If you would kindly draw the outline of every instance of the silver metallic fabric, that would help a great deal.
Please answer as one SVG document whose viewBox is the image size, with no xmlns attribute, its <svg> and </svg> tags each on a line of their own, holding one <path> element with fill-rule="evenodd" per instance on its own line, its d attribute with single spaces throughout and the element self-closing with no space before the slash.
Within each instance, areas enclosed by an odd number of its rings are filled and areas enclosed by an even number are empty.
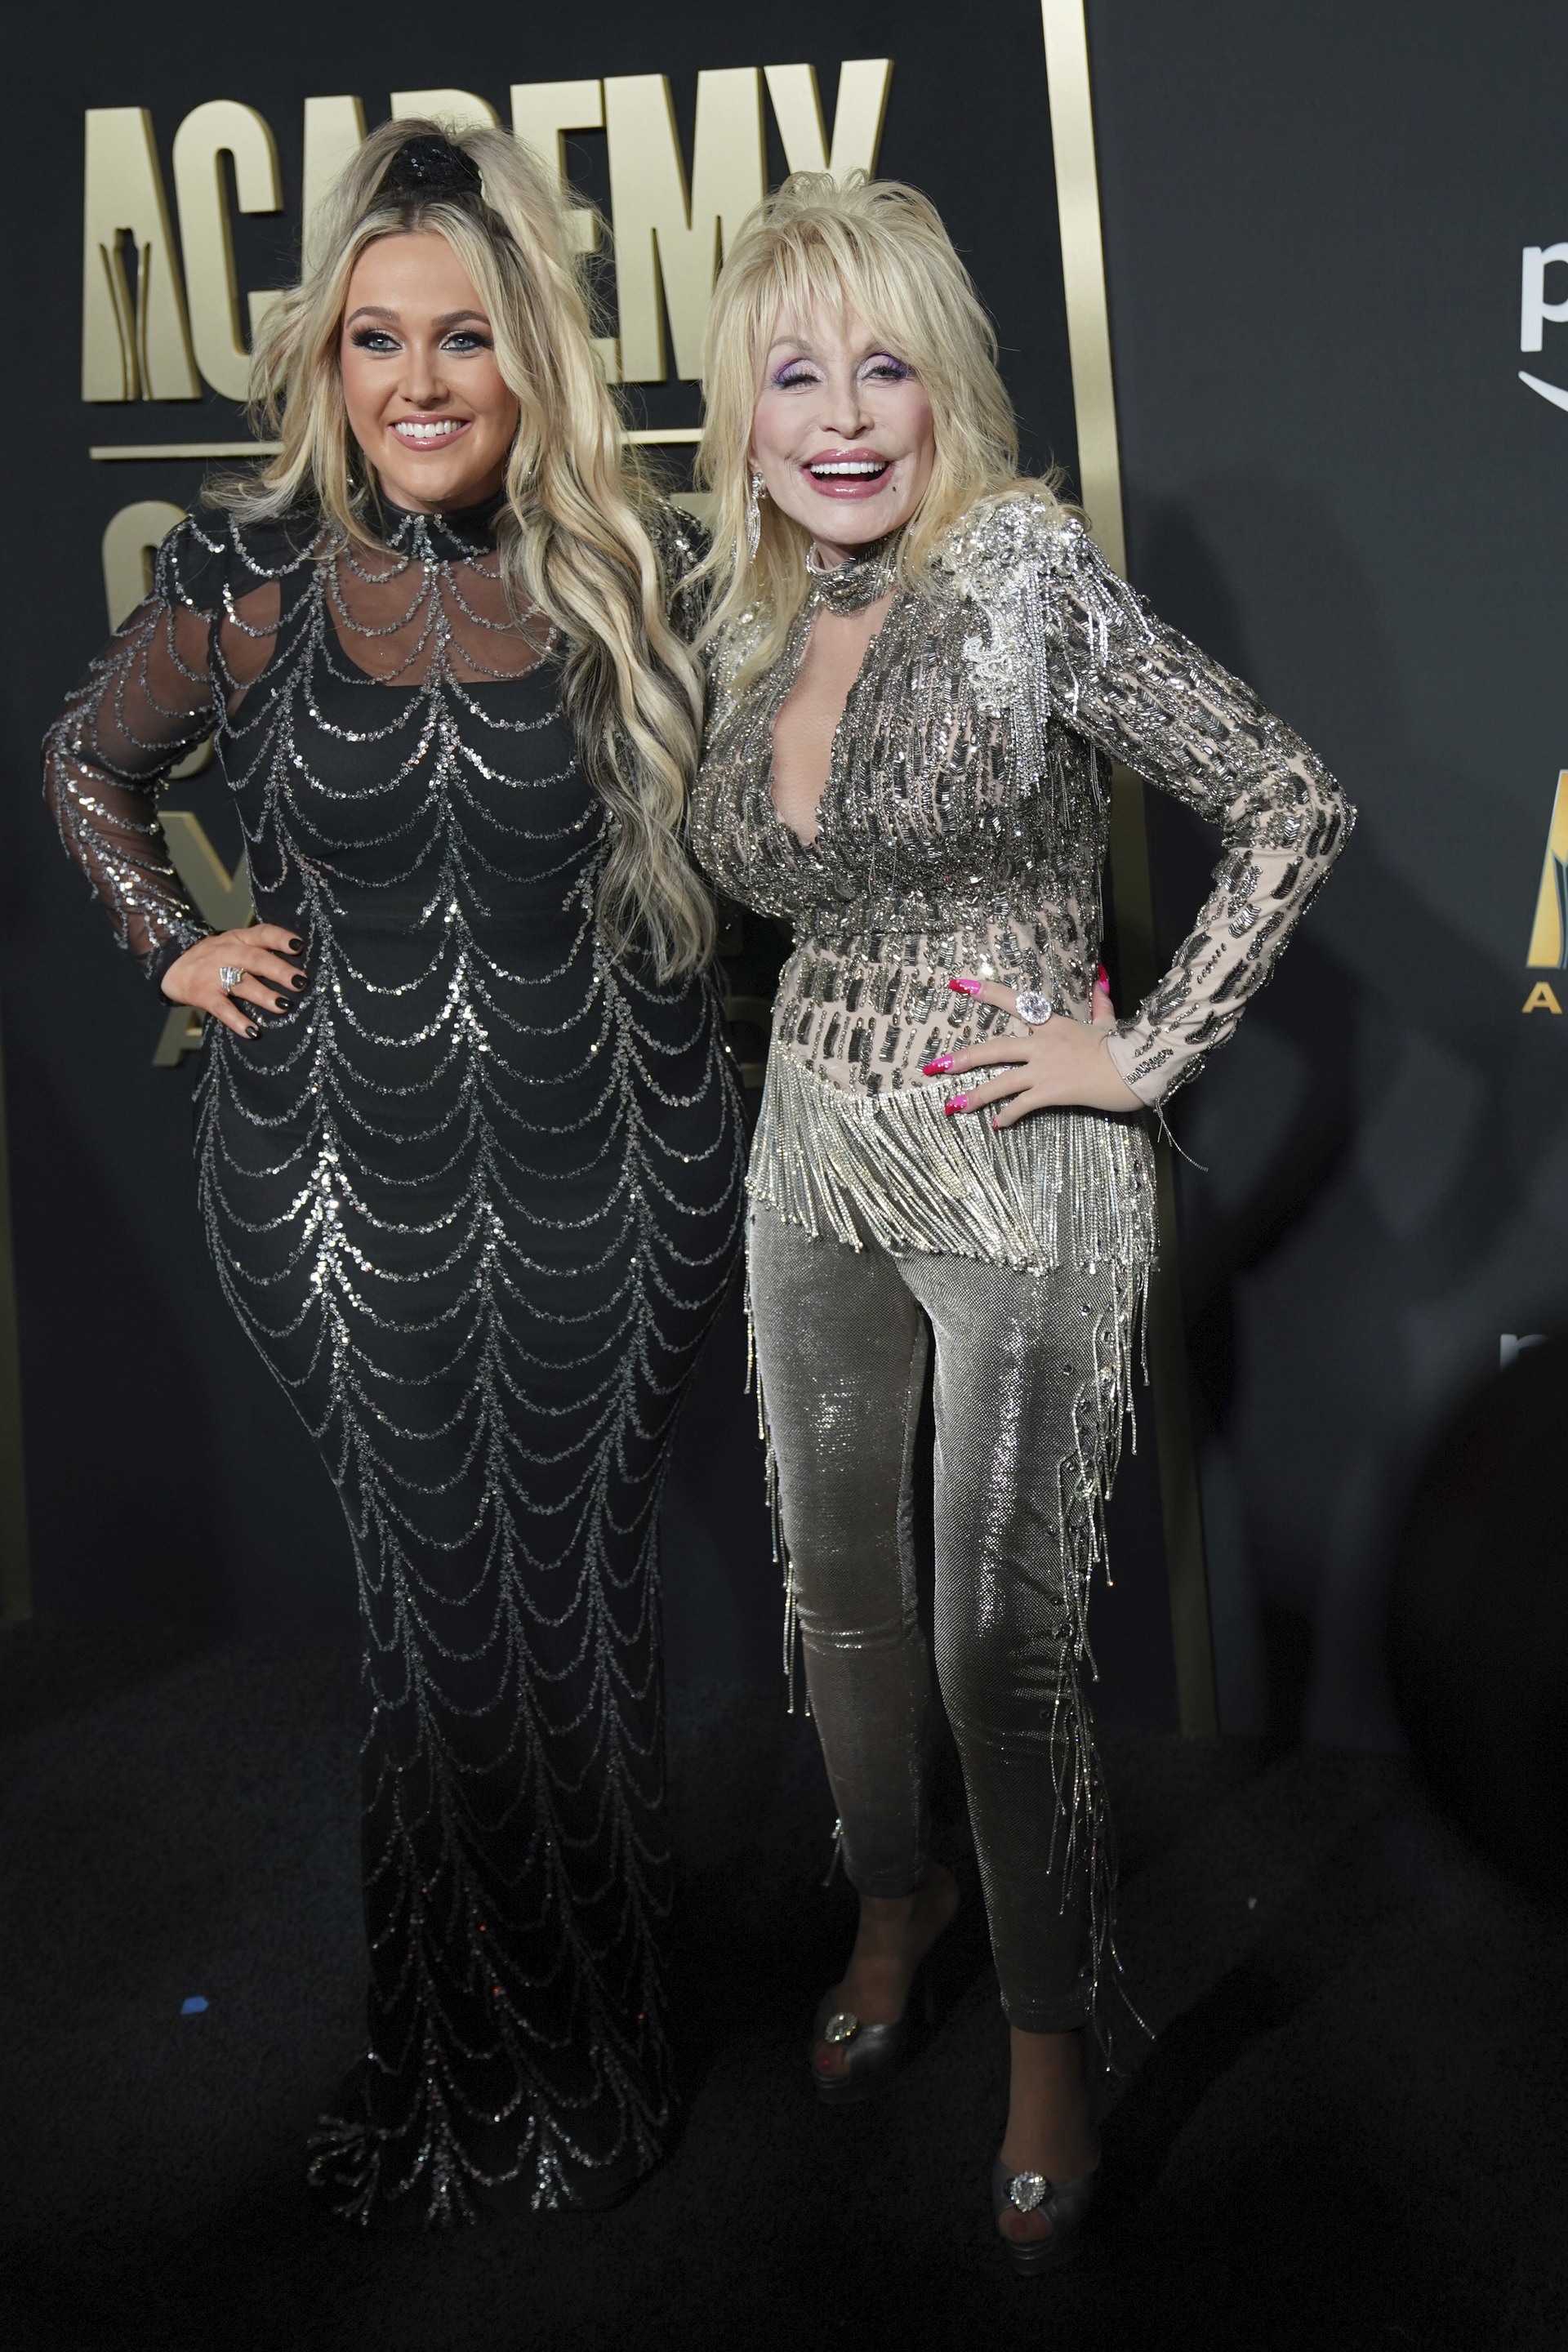
<svg viewBox="0 0 1568 2352">
<path fill-rule="evenodd" d="M 1155 1219 L 1152 1150 L 1141 1121 L 1095 1113 L 1050 1109 L 998 1132 L 983 1118 L 945 1115 L 941 1089 L 911 1089 L 880 1097 L 847 1093 L 827 1083 L 817 1070 L 775 1050 L 770 1060 L 763 1111 L 751 1158 L 748 1185 L 752 1199 L 806 1230 L 854 1245 L 866 1234 L 891 1251 L 939 1251 L 1021 1268 L 1110 1263 L 1132 1275 L 1145 1274 L 1154 1255 Z"/>
<path fill-rule="evenodd" d="M 763 676 L 742 677 L 755 635 L 739 624 L 715 647 L 714 709 L 691 829 L 698 861 L 741 903 L 794 921 L 796 945 L 779 988 L 773 1047 L 850 1094 L 924 1093 L 921 1063 L 1009 1025 L 997 1010 L 948 996 L 947 977 L 967 971 L 1040 991 L 1058 1010 L 1088 1018 L 1101 941 L 1100 883 L 1109 827 L 1108 761 L 1118 759 L 1222 827 L 1214 889 L 1163 981 L 1118 1025 L 1110 1054 L 1135 1094 L 1154 1104 L 1228 1036 L 1345 841 L 1353 812 L 1313 752 L 1242 684 L 1161 621 L 1107 565 L 1081 524 L 1042 499 L 1023 496 L 981 504 L 950 537 L 920 591 L 900 590 L 847 698 L 809 848 L 776 816 L 770 796 L 773 721 L 796 679 L 818 604 L 808 601 L 778 661 Z"/>
<path fill-rule="evenodd" d="M 905 1892 L 925 1866 L 923 1746 L 931 1690 L 910 1585 L 909 1459 L 926 1324 L 935 1338 L 938 1430 L 938 1679 L 962 1748 L 1004 1995 L 1015 2022 L 1038 2030 L 1082 2021 L 1111 1958 L 1111 1866 L 1101 1785 L 1083 1692 L 1087 1591 L 1128 1395 L 1133 1330 L 1156 1244 L 1152 1148 L 1139 1118 L 1053 1109 L 997 1132 L 981 1117 L 943 1113 L 950 1083 L 925 1081 L 922 1063 L 1025 1025 L 946 986 L 966 973 L 1032 992 L 1028 1011 L 1089 1020 L 1100 953 L 1111 761 L 1123 762 L 1221 828 L 1213 889 L 1165 978 L 1116 1027 L 1106 1050 L 1136 1097 L 1154 1107 L 1229 1035 L 1346 840 L 1354 813 L 1314 753 L 1244 686 L 1168 626 L 1106 564 L 1082 524 L 1044 494 L 984 500 L 952 530 L 918 583 L 894 585 L 895 541 L 814 583 L 777 660 L 759 667 L 760 619 L 743 614 L 715 645 L 711 719 L 690 835 L 700 863 L 733 898 L 794 924 L 795 947 L 780 981 L 763 1112 L 751 1159 L 752 1300 L 763 1419 L 810 1681 L 856 1883 L 868 1892 Z M 856 609 L 892 585 L 891 603 L 845 704 L 810 844 L 780 821 L 771 799 L 773 722 L 796 681 L 818 611 Z"/>
<path fill-rule="evenodd" d="M 1072 2031 L 1091 2016 L 1112 1960 L 1113 1859 L 1104 1793 L 1086 1694 L 1088 1597 L 1129 1393 L 1137 1279 L 1112 1265 L 1027 1272 L 931 1254 L 893 1257 L 874 1243 L 856 1251 L 753 1208 L 748 1256 L 757 1354 L 809 1691 L 842 1828 L 846 1872 L 861 1894 L 895 1897 L 914 1891 L 926 1874 L 931 1664 L 918 1618 L 910 1471 L 929 1345 L 935 1345 L 935 1676 L 961 1754 L 1005 2009 L 1013 2024 L 1035 2032 Z"/>
</svg>

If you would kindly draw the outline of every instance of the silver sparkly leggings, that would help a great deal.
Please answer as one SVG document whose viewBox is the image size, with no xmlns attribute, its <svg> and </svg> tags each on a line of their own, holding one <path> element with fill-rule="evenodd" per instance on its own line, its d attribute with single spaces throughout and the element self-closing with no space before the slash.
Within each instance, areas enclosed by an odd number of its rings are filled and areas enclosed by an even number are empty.
<svg viewBox="0 0 1568 2352">
<path fill-rule="evenodd" d="M 1102 1789 L 1082 1684 L 1088 1579 L 1100 1543 L 1100 1507 L 1113 1471 L 1127 1385 L 1133 1284 L 1114 1267 L 1029 1273 L 946 1255 L 909 1255 L 817 1239 L 758 1205 L 751 1215 L 750 1282 L 759 1370 L 812 1705 L 842 1826 L 847 1874 L 863 1895 L 909 1895 L 927 1874 L 927 1786 L 932 1674 L 917 1612 L 910 1470 L 929 1344 L 935 1345 L 935 1670 L 961 1756 L 1005 2009 L 1013 2025 L 1034 2032 L 1067 2032 L 1086 2022 L 1110 1948 L 1110 1856 Z"/>
</svg>

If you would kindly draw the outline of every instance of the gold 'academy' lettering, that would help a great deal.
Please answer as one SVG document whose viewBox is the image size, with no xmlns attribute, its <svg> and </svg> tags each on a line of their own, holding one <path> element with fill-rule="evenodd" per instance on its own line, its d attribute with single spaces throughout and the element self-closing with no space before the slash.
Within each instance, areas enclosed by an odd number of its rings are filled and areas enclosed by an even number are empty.
<svg viewBox="0 0 1568 2352">
<path fill-rule="evenodd" d="M 627 382 L 660 381 L 667 375 L 662 314 L 668 310 L 679 375 L 698 380 L 707 310 L 723 250 L 765 191 L 761 75 L 754 68 L 700 72 L 689 198 L 668 79 L 658 75 L 610 78 L 605 85 L 616 259 L 621 373 Z M 847 60 L 842 68 L 830 158 L 814 69 L 806 65 L 766 68 L 767 85 L 790 170 L 874 170 L 891 71 L 891 60 Z"/>
<path fill-rule="evenodd" d="M 679 376 L 697 380 L 709 299 L 724 247 L 765 190 L 764 84 L 790 171 L 874 172 L 890 83 L 890 59 L 845 61 L 829 137 L 813 67 L 803 63 L 705 70 L 698 74 L 695 137 L 689 180 L 667 77 L 650 74 L 510 86 L 511 130 L 565 183 L 563 133 L 603 129 L 607 132 L 621 333 L 598 347 L 607 375 L 648 383 L 666 377 L 665 315 Z M 240 298 L 223 158 L 232 159 L 237 207 L 247 214 L 279 212 L 283 200 L 272 131 L 258 111 L 232 99 L 201 104 L 178 126 L 172 156 L 185 277 L 176 257 L 151 119 L 144 108 L 87 110 L 84 211 L 82 397 L 90 402 L 199 399 L 202 380 L 236 403 L 247 397 L 250 340 L 277 293 L 266 289 Z M 366 135 L 363 101 L 348 94 L 305 99 L 301 214 L 305 265 L 313 261 L 321 200 Z M 393 119 L 429 114 L 456 124 L 498 124 L 496 108 L 474 91 L 439 88 L 392 93 Z M 597 238 L 594 213 L 575 205 L 577 244 L 589 251 Z"/>
<path fill-rule="evenodd" d="M 514 84 L 510 90 L 513 133 L 553 175 L 566 193 L 567 182 L 564 133 L 604 128 L 604 84 L 595 79 L 532 84 Z M 594 251 L 598 242 L 598 216 L 587 206 L 572 206 L 571 212 L 580 250 Z"/>
<path fill-rule="evenodd" d="M 693 381 L 700 375 L 703 328 L 722 248 L 763 196 L 765 173 L 760 73 L 753 68 L 700 72 L 689 199 L 668 78 L 658 74 L 608 79 L 605 85 L 612 210 L 615 222 L 621 372 L 626 381 L 661 381 L 668 373 L 663 331 L 663 309 L 668 308 L 678 373 Z"/>
<path fill-rule="evenodd" d="M 363 106 L 357 96 L 308 97 L 304 102 L 301 215 L 303 265 L 308 270 L 316 258 L 317 233 L 321 204 L 337 177 L 367 135 Z"/>
<path fill-rule="evenodd" d="M 283 200 L 276 150 L 269 125 L 253 108 L 222 99 L 199 106 L 182 121 L 174 142 L 173 166 L 193 343 L 200 373 L 216 391 L 241 404 L 247 396 L 250 362 L 247 336 L 242 331 L 239 297 L 223 167 L 224 155 L 232 158 L 238 209 L 247 215 L 280 212 Z M 252 334 L 272 296 L 251 294 L 247 306 Z"/>
<path fill-rule="evenodd" d="M 200 397 L 151 117 L 144 108 L 90 109 L 86 113 L 82 306 L 82 396 L 85 401 L 194 400 Z"/>
<path fill-rule="evenodd" d="M 856 169 L 874 173 L 893 67 L 889 59 L 846 60 L 841 67 L 830 149 L 814 68 L 808 65 L 771 66 L 764 68 L 764 79 L 790 172 L 828 172 L 839 182 Z"/>
<path fill-rule="evenodd" d="M 1522 1007 L 1523 1013 L 1530 1013 L 1539 1011 L 1545 1011 L 1554 1014 L 1561 1014 L 1562 1007 L 1554 992 L 1548 982 L 1542 981 L 1533 985 Z"/>
</svg>

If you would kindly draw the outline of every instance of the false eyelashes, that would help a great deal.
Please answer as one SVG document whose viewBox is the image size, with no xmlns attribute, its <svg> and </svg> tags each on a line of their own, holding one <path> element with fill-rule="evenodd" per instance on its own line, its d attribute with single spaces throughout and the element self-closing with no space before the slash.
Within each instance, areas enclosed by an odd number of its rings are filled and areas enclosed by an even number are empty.
<svg viewBox="0 0 1568 2352">
<path fill-rule="evenodd" d="M 815 364 L 794 359 L 782 363 L 770 380 L 772 389 L 789 389 L 821 380 L 821 372 Z M 877 353 L 862 362 L 857 372 L 858 375 L 873 373 L 893 382 L 902 383 L 914 377 L 915 372 L 909 363 L 889 353 Z"/>
</svg>

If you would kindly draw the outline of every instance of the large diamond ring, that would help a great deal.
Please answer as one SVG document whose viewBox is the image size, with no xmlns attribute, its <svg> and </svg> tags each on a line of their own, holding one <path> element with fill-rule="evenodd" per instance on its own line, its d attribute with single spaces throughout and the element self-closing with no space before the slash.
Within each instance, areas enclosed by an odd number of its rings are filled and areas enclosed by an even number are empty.
<svg viewBox="0 0 1568 2352">
<path fill-rule="evenodd" d="M 1018 992 L 1016 1002 L 1017 1016 L 1031 1027 L 1043 1024 L 1052 1017 L 1054 1009 L 1048 998 L 1042 991 L 1036 989 L 1026 989 Z"/>
<path fill-rule="evenodd" d="M 1014 2176 L 1008 2189 L 1008 2199 L 1016 2210 L 1023 2213 L 1030 2212 L 1042 2204 L 1049 2190 L 1051 2185 L 1046 2178 L 1036 2172 L 1023 2172 Z"/>
<path fill-rule="evenodd" d="M 227 992 L 231 992 L 238 986 L 246 975 L 245 967 L 224 965 L 219 967 L 218 975 L 221 986 Z"/>
</svg>

